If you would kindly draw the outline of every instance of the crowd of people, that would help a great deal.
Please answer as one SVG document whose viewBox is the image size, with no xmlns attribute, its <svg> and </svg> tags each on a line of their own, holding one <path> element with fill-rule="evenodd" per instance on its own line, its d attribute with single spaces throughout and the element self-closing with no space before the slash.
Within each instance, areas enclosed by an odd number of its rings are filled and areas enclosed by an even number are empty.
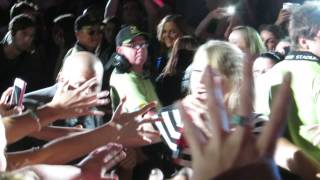
<svg viewBox="0 0 320 180">
<path fill-rule="evenodd" d="M 267 1 L 264 11 L 256 12 L 262 5 L 252 0 L 236 1 L 206 1 L 208 13 L 196 26 L 190 23 L 175 5 L 174 1 L 166 0 L 153 1 L 145 0 L 67 1 L 53 1 L 19 0 L 15 2 L 0 4 L 0 8 L 7 8 L 9 22 L 0 28 L 0 90 L 2 94 L 0 101 L 0 179 L 147 179 L 151 180 L 170 179 L 178 180 L 187 179 L 203 180 L 208 179 L 320 179 L 320 114 L 318 110 L 320 106 L 320 3 L 309 1 L 300 4 L 277 1 L 267 17 L 262 14 L 269 9 Z M 13 85 L 15 77 L 22 79 L 28 84 L 21 104 L 13 104 L 11 100 L 17 90 Z"/>
</svg>

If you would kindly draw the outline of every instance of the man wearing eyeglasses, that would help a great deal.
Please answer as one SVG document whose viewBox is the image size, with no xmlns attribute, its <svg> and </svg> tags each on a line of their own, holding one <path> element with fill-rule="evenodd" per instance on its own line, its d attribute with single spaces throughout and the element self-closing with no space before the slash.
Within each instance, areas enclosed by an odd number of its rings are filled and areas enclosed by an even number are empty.
<svg viewBox="0 0 320 180">
<path fill-rule="evenodd" d="M 112 74 L 110 80 L 111 94 L 112 104 L 115 108 L 118 104 L 119 100 L 125 97 L 127 98 L 126 102 L 125 109 L 130 112 L 138 109 L 149 102 L 154 101 L 159 101 L 155 91 L 152 83 L 144 68 L 148 55 L 148 39 L 147 34 L 138 30 L 136 26 L 127 26 L 119 31 L 116 37 L 116 48 L 117 54 L 115 55 L 121 58 L 114 58 L 115 69 Z"/>
<path fill-rule="evenodd" d="M 116 53 L 113 57 L 115 69 L 113 71 L 110 78 L 110 93 L 113 110 L 117 107 L 119 100 L 125 97 L 127 102 L 123 106 L 126 111 L 131 112 L 152 101 L 157 101 L 159 106 L 155 109 L 148 112 L 143 116 L 153 116 L 160 107 L 159 101 L 152 83 L 144 67 L 145 64 L 148 58 L 148 37 L 146 33 L 142 32 L 135 26 L 127 26 L 120 30 L 116 37 Z M 137 162 L 139 164 L 139 168 L 135 168 L 134 177 L 129 177 L 129 179 L 147 179 L 146 175 L 150 172 L 152 168 L 159 167 L 165 167 L 164 163 L 165 161 L 163 154 L 162 144 L 155 144 L 155 145 L 144 147 L 141 154 L 141 149 L 135 149 L 128 154 L 128 158 L 123 161 L 130 161 L 128 162 L 124 162 L 119 165 L 124 170 L 123 174 L 132 174 L 131 170 L 135 167 Z M 159 137 L 153 135 L 159 133 L 154 130 L 152 126 L 142 126 L 144 127 L 139 127 L 149 134 L 148 138 L 152 140 L 150 144 L 157 142 L 159 142 Z M 140 156 L 135 156 L 136 153 Z M 142 153 L 143 158 L 141 158 Z"/>
</svg>

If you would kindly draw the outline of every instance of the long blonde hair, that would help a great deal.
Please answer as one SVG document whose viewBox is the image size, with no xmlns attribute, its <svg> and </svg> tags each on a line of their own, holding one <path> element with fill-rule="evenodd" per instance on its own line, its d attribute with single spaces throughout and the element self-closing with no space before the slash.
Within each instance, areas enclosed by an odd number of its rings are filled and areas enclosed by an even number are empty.
<svg viewBox="0 0 320 180">
<path fill-rule="evenodd" d="M 222 76 L 227 80 L 226 82 L 230 90 L 224 95 L 224 99 L 228 102 L 227 103 L 228 108 L 231 113 L 235 113 L 240 101 L 239 97 L 240 91 L 241 82 L 243 78 L 243 60 L 244 56 L 242 51 L 238 47 L 228 42 L 215 40 L 211 40 L 206 43 L 200 46 L 195 54 L 194 58 L 194 62 L 197 61 L 205 61 L 213 68 L 217 69 Z"/>
<path fill-rule="evenodd" d="M 266 52 L 267 51 L 265 46 L 259 34 L 254 28 L 247 26 L 236 26 L 238 27 L 234 27 L 232 31 L 237 31 L 241 32 L 242 36 L 244 39 L 246 46 L 249 50 L 251 54 L 259 55 Z"/>
</svg>

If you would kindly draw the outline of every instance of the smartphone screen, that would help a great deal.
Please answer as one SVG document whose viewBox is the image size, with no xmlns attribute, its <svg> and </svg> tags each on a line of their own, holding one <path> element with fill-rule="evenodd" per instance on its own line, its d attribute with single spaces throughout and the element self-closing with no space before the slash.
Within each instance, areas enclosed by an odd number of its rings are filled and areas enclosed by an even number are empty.
<svg viewBox="0 0 320 180">
<path fill-rule="evenodd" d="M 12 91 L 10 103 L 13 106 L 17 106 L 15 105 L 21 106 L 22 104 L 23 97 L 25 92 L 26 86 L 27 83 L 23 80 L 19 78 L 16 78 L 14 82 L 13 89 L 13 93 Z"/>
</svg>

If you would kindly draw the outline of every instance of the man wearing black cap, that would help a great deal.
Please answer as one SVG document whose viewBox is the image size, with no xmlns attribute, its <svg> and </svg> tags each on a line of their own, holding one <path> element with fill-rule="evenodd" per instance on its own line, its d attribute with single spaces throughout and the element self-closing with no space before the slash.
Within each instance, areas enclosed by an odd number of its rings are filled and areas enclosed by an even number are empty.
<svg viewBox="0 0 320 180">
<path fill-rule="evenodd" d="M 112 71 L 111 67 L 110 62 L 109 63 L 110 58 L 108 53 L 106 53 L 107 50 L 102 48 L 101 46 L 101 42 L 103 37 L 102 30 L 103 28 L 102 23 L 98 18 L 91 14 L 86 13 L 81 15 L 75 20 L 74 26 L 75 36 L 77 41 L 73 47 L 67 52 L 64 58 L 65 59 L 72 54 L 76 52 L 83 51 L 91 52 L 91 53 L 95 54 L 99 58 L 103 65 L 104 69 L 104 77 L 103 82 L 102 89 L 108 89 L 109 85 L 108 81 L 109 81 L 110 72 Z M 57 69 L 58 69 L 62 68 L 58 66 Z"/>
<path fill-rule="evenodd" d="M 147 35 L 144 33 L 138 30 L 136 26 L 127 26 L 119 31 L 118 35 L 116 37 L 116 49 L 117 53 L 115 56 L 115 69 L 112 74 L 110 80 L 111 94 L 112 104 L 114 109 L 118 105 L 119 100 L 125 97 L 127 98 L 127 102 L 125 106 L 125 109 L 130 112 L 138 109 L 149 102 L 154 101 L 159 101 L 151 81 L 144 70 L 144 64 L 146 63 L 148 55 L 148 50 Z"/>
<path fill-rule="evenodd" d="M 144 64 L 146 63 L 148 55 L 148 37 L 146 33 L 139 31 L 136 26 L 127 26 L 120 30 L 116 37 L 116 49 L 117 53 L 114 57 L 114 64 L 115 68 L 110 79 L 110 92 L 113 110 L 118 104 L 120 99 L 126 97 L 126 103 L 122 106 L 127 112 L 132 112 L 140 108 L 151 101 L 157 101 L 159 106 L 155 109 L 145 114 L 145 116 L 149 116 L 155 113 L 161 106 L 152 83 L 144 68 Z M 130 174 L 130 169 L 135 167 L 132 179 L 146 179 L 151 169 L 156 167 L 162 169 L 167 173 L 171 166 L 171 163 L 166 160 L 168 158 L 164 154 L 166 148 L 162 143 L 158 143 L 151 146 L 147 146 L 141 149 L 134 149 L 134 152 L 138 154 L 143 154 L 146 158 L 142 164 L 141 156 L 131 156 L 135 153 L 128 153 L 128 158 L 123 161 L 125 162 L 120 164 L 120 166 L 127 171 L 119 174 Z M 155 131 L 152 126 L 144 126 L 141 127 L 144 131 L 149 133 L 147 137 L 151 140 L 150 144 L 159 142 L 159 136 L 154 136 Z M 136 160 L 139 164 L 131 163 Z M 129 163 L 131 166 L 127 167 Z"/>
<path fill-rule="evenodd" d="M 102 29 L 101 24 L 99 20 L 93 16 L 89 14 L 85 14 L 81 15 L 76 19 L 74 28 L 77 41 L 73 48 L 70 49 L 67 53 L 65 57 L 66 57 L 75 52 L 82 51 L 88 51 L 95 54 L 99 57 L 98 47 L 102 39 Z"/>
</svg>

